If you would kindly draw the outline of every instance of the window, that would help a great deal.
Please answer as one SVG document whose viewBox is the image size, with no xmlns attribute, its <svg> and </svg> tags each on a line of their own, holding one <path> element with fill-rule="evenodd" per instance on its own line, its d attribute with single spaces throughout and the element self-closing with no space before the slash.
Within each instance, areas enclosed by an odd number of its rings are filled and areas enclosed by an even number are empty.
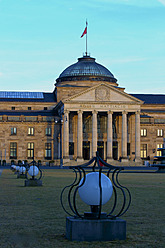
<svg viewBox="0 0 165 248">
<path fill-rule="evenodd" d="M 51 127 L 47 127 L 45 131 L 45 133 L 47 136 L 51 136 Z"/>
<path fill-rule="evenodd" d="M 98 115 L 97 122 L 97 127 L 98 133 L 106 133 L 107 131 L 107 117 L 103 115 Z"/>
<path fill-rule="evenodd" d="M 45 143 L 45 159 L 51 159 L 52 158 L 51 153 L 51 143 Z"/>
<path fill-rule="evenodd" d="M 157 150 L 156 154 L 156 156 L 162 156 L 162 154 L 161 150 Z M 157 149 L 159 148 L 163 148 L 163 144 L 157 144 Z"/>
<path fill-rule="evenodd" d="M 158 137 L 162 137 L 163 135 L 163 129 L 158 129 L 157 131 L 157 135 Z"/>
<path fill-rule="evenodd" d="M 14 108 L 12 105 L 11 110 L 15 110 L 15 106 Z"/>
<path fill-rule="evenodd" d="M 90 114 L 86 113 L 84 113 L 83 116 L 83 133 L 92 133 L 92 116 Z"/>
<path fill-rule="evenodd" d="M 28 135 L 34 135 L 34 128 L 33 127 L 29 127 L 28 130 Z"/>
<path fill-rule="evenodd" d="M 10 145 L 10 159 L 16 159 L 17 157 L 17 143 L 15 142 L 11 142 Z"/>
<path fill-rule="evenodd" d="M 17 128 L 16 127 L 12 127 L 11 130 L 11 135 L 16 135 L 17 133 Z"/>
<path fill-rule="evenodd" d="M 31 159 L 34 157 L 34 143 L 29 142 L 28 145 L 28 158 Z"/>
<path fill-rule="evenodd" d="M 143 137 L 147 136 L 147 129 L 141 129 L 141 137 Z"/>
<path fill-rule="evenodd" d="M 147 144 L 141 144 L 141 150 L 140 148 L 141 158 L 147 158 Z"/>
<path fill-rule="evenodd" d="M 31 107 L 28 107 L 28 110 L 31 110 Z"/>
</svg>

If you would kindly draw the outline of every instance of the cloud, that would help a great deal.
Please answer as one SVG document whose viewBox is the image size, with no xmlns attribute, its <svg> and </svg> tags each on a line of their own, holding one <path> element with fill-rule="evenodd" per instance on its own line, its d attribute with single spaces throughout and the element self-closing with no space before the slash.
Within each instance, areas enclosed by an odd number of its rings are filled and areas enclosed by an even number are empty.
<svg viewBox="0 0 165 248">
<path fill-rule="evenodd" d="M 4 73 L 0 72 L 0 77 L 4 75 L 2 74 Z"/>
<path fill-rule="evenodd" d="M 165 6 L 165 0 L 158 0 L 158 2 L 159 2 Z"/>
</svg>

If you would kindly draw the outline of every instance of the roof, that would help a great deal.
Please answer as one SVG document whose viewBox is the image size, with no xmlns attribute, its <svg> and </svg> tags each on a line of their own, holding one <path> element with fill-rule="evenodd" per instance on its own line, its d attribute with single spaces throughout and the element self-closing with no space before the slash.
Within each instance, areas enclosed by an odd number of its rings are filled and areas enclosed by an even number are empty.
<svg viewBox="0 0 165 248">
<path fill-rule="evenodd" d="M 61 73 L 59 77 L 73 76 L 82 75 L 82 76 L 87 75 L 93 75 L 97 76 L 98 75 L 110 77 L 114 77 L 113 75 L 108 69 L 101 65 L 95 62 L 95 59 L 88 56 L 84 56 L 83 58 L 79 58 L 77 63 L 73 64 L 68 67 Z"/>
<path fill-rule="evenodd" d="M 165 113 L 165 110 L 155 109 L 141 109 L 141 112 L 147 113 L 145 112 L 156 113 Z"/>
<path fill-rule="evenodd" d="M 22 92 L 18 91 L 20 92 L 10 91 L 0 91 L 0 98 L 19 98 L 23 99 L 21 98 L 25 99 L 27 98 L 42 99 L 44 98 L 43 93 L 44 92 Z"/>
<path fill-rule="evenodd" d="M 54 92 L 50 93 L 38 92 L 16 92 L 0 91 L 0 101 L 15 102 L 56 102 L 56 98 Z"/>
<path fill-rule="evenodd" d="M 139 99 L 145 102 L 143 103 L 145 104 L 165 104 L 165 93 L 164 95 L 162 94 L 129 94 L 133 96 L 134 96 L 134 97 Z"/>
<path fill-rule="evenodd" d="M 95 62 L 95 58 L 93 58 L 89 56 L 83 56 L 82 58 L 78 58 L 78 62 L 73 64 L 69 66 L 61 73 L 59 77 L 56 81 L 58 82 L 67 81 L 72 81 L 76 80 L 77 81 L 86 80 L 90 80 L 92 79 L 97 81 L 98 80 L 105 80 L 114 82 L 118 81 L 114 78 L 114 76 L 107 68 L 102 65 Z"/>
</svg>

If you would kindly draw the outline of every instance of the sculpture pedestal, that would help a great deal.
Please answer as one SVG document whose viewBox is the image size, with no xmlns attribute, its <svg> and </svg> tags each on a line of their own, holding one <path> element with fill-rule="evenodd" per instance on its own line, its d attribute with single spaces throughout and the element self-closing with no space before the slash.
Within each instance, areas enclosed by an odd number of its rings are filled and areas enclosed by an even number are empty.
<svg viewBox="0 0 165 248">
<path fill-rule="evenodd" d="M 30 180 L 25 180 L 25 186 L 42 186 L 42 180 L 32 179 L 28 179 Z"/>
<path fill-rule="evenodd" d="M 75 241 L 104 241 L 121 240 L 125 240 L 126 238 L 126 221 L 123 220 L 118 218 L 111 220 L 113 219 L 100 219 L 95 220 L 83 219 L 71 217 L 67 217 L 66 220 L 66 237 L 68 240 Z"/>
<path fill-rule="evenodd" d="M 24 174 L 19 174 L 18 173 L 17 178 L 23 179 L 26 179 L 28 177 Z"/>
</svg>

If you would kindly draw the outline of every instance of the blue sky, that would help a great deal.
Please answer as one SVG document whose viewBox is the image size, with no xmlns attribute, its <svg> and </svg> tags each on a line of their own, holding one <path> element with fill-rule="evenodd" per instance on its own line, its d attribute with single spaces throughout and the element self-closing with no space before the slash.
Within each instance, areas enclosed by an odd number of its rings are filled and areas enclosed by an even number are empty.
<svg viewBox="0 0 165 248">
<path fill-rule="evenodd" d="M 81 38 L 80 37 L 85 27 L 86 17 L 88 20 L 88 51 L 92 57 L 95 57 L 97 62 L 108 68 L 118 80 L 119 86 L 124 87 L 126 92 L 131 93 L 156 93 L 165 94 L 165 0 L 58 0 L 0 0 L 0 91 L 36 91 L 53 92 L 55 80 L 66 67 L 76 62 L 78 58 L 82 56 L 85 51 L 85 37 Z"/>
</svg>

